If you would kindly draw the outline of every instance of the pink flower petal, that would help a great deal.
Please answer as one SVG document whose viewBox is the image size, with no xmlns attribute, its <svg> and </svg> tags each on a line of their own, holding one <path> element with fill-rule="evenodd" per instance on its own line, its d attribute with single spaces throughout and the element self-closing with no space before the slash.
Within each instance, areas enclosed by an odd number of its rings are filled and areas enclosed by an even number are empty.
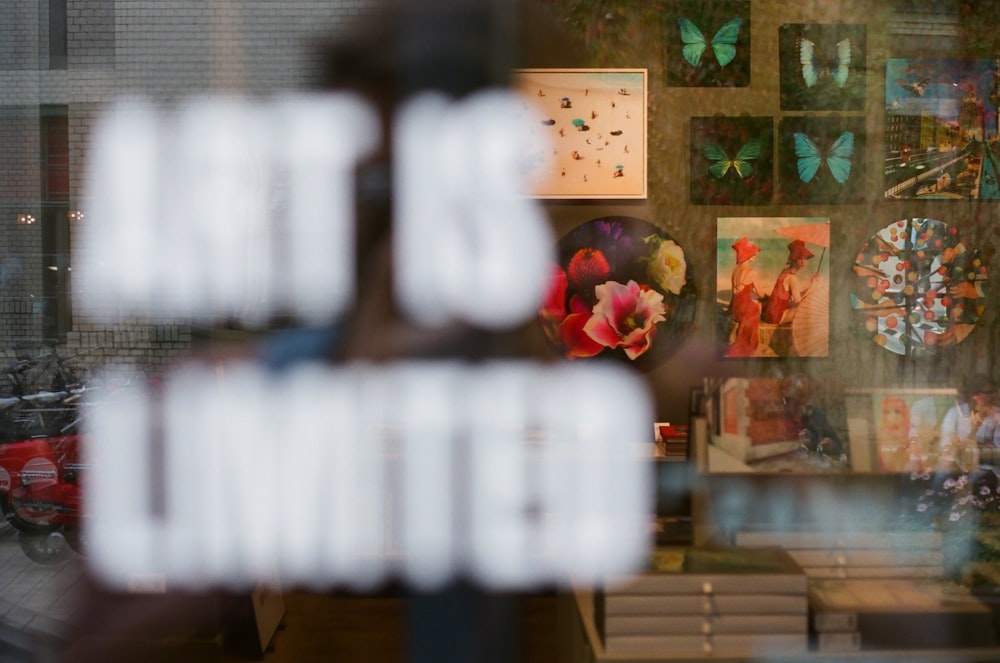
<svg viewBox="0 0 1000 663">
<path fill-rule="evenodd" d="M 559 327 L 560 338 L 566 350 L 566 356 L 571 359 L 576 358 L 591 357 L 600 353 L 604 349 L 603 345 L 593 340 L 583 329 L 593 316 L 589 312 L 582 314 L 570 314 Z"/>
</svg>

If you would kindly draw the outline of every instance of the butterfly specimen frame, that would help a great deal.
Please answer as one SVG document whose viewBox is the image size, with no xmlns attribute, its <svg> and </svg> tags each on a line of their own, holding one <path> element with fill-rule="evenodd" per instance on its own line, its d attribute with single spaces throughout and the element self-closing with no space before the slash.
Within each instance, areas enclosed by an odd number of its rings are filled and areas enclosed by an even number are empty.
<svg viewBox="0 0 1000 663">
<path fill-rule="evenodd" d="M 780 86 L 780 101 L 782 110 L 816 110 L 863 111 L 865 106 L 866 76 L 866 26 L 850 24 L 785 24 L 779 32 Z"/>
<path fill-rule="evenodd" d="M 666 45 L 666 75 L 668 85 L 696 87 L 744 87 L 750 84 L 750 2 L 742 0 L 724 0 L 716 2 L 681 2 L 664 12 L 664 37 Z"/>
<path fill-rule="evenodd" d="M 762 205 L 771 203 L 774 190 L 773 145 L 773 117 L 692 117 L 691 122 L 691 162 L 690 199 L 693 204 L 737 204 Z"/>
<path fill-rule="evenodd" d="M 647 195 L 647 69 L 522 69 L 514 71 L 514 83 L 541 118 L 533 127 L 529 140 L 536 146 L 529 155 L 527 177 L 531 195 L 540 198 L 563 199 L 645 199 Z"/>
<path fill-rule="evenodd" d="M 853 116 L 829 117 L 800 116 L 783 118 L 780 123 L 779 170 L 779 202 L 800 203 L 859 203 L 865 201 L 864 118 Z"/>
</svg>

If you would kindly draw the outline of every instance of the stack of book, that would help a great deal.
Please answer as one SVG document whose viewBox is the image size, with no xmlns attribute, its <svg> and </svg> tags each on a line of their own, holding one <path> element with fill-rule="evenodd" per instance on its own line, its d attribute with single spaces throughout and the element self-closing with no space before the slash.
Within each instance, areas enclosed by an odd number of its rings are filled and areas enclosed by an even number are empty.
<svg viewBox="0 0 1000 663">
<path fill-rule="evenodd" d="M 661 453 L 662 457 L 669 461 L 682 462 L 688 460 L 688 427 L 664 424 L 658 426 L 657 435 L 657 443 Z"/>
<path fill-rule="evenodd" d="M 941 532 L 927 530 L 901 531 L 783 531 L 767 529 L 748 529 L 736 532 L 735 543 L 739 546 L 777 546 L 786 550 L 810 578 L 941 578 L 944 574 L 944 556 Z"/>
<path fill-rule="evenodd" d="M 826 652 L 866 650 L 963 648 L 988 647 L 996 645 L 991 610 L 963 587 L 943 580 L 884 578 L 880 579 L 811 579 L 809 585 L 809 599 L 816 649 Z"/>
<path fill-rule="evenodd" d="M 809 649 L 807 578 L 790 557 L 779 549 L 690 549 L 656 550 L 651 568 L 639 576 L 609 579 L 605 587 L 595 593 L 595 619 L 606 653 L 632 655 L 787 657 L 805 653 Z"/>
</svg>

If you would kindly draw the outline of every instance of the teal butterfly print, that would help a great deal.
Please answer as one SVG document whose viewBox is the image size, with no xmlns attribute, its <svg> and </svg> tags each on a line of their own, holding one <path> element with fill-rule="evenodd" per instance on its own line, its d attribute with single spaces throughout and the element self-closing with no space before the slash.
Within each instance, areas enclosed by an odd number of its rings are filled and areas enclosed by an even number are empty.
<svg viewBox="0 0 1000 663">
<path fill-rule="evenodd" d="M 720 66 L 724 67 L 734 60 L 736 56 L 735 45 L 738 39 L 742 19 L 734 18 L 723 25 L 715 34 L 710 43 L 699 28 L 687 18 L 679 17 L 677 21 L 680 28 L 680 33 L 683 44 L 682 53 L 685 60 L 694 67 L 698 66 L 706 49 L 710 46 Z"/>
<path fill-rule="evenodd" d="M 846 85 L 850 74 L 850 68 L 852 57 L 852 43 L 849 38 L 841 40 L 836 44 L 833 58 L 822 58 L 824 54 L 817 52 L 816 43 L 803 37 L 796 41 L 803 82 L 807 88 L 811 88 L 819 82 L 821 75 L 828 73 L 837 87 L 842 88 Z"/>
<path fill-rule="evenodd" d="M 703 155 L 712 163 L 708 168 L 709 173 L 716 179 L 722 179 L 731 169 L 735 170 L 741 179 L 745 179 L 753 175 L 755 171 L 754 165 L 750 162 L 760 157 L 762 142 L 759 137 L 748 141 L 741 146 L 735 157 L 730 158 L 723 148 L 716 143 L 706 143 L 702 149 Z"/>
<path fill-rule="evenodd" d="M 815 177 L 821 166 L 825 163 L 834 179 L 840 184 L 844 184 L 850 175 L 852 167 L 852 159 L 854 152 L 854 134 L 850 131 L 845 131 L 837 138 L 825 153 L 806 134 L 799 132 L 794 133 L 794 143 L 795 153 L 798 158 L 797 163 L 798 175 L 802 182 L 809 183 Z"/>
</svg>

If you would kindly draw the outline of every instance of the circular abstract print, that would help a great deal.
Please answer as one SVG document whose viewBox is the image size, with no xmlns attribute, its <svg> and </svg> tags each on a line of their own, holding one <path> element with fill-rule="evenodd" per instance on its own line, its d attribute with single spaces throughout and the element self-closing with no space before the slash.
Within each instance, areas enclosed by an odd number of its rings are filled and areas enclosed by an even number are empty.
<svg viewBox="0 0 1000 663">
<path fill-rule="evenodd" d="M 684 250 L 669 234 L 642 219 L 621 216 L 593 219 L 567 233 L 558 243 L 558 264 L 554 265 L 550 288 L 540 311 L 540 323 L 556 350 L 570 359 L 615 358 L 648 370 L 671 354 L 682 340 L 682 333 L 693 322 L 696 299 L 695 285 Z"/>
<path fill-rule="evenodd" d="M 909 218 L 896 221 L 875 233 L 857 254 L 854 266 L 856 276 L 851 295 L 851 303 L 860 324 L 875 343 L 895 353 L 905 355 L 927 355 L 959 343 L 967 337 L 983 314 L 986 299 L 987 271 L 978 251 L 971 248 L 960 236 L 956 228 L 936 219 L 924 218 Z"/>
</svg>

